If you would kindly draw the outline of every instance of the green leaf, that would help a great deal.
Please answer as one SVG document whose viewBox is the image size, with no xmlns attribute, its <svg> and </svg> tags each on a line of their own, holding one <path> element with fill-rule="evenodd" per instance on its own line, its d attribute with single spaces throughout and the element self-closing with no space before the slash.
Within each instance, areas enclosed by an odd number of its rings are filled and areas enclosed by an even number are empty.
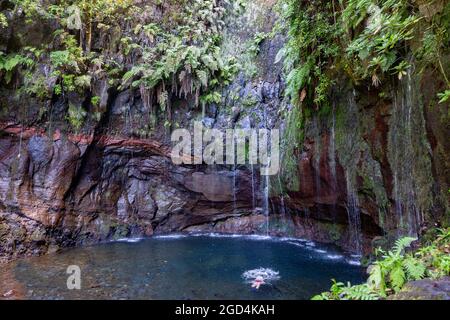
<svg viewBox="0 0 450 320">
<path fill-rule="evenodd" d="M 91 76 L 87 75 L 83 75 L 75 78 L 74 82 L 75 86 L 81 89 L 85 89 L 90 87 L 91 83 Z"/>
<path fill-rule="evenodd" d="M 12 57 L 5 60 L 3 67 L 5 70 L 6 71 L 11 71 L 16 68 L 17 65 L 21 64 L 22 60 L 23 62 L 23 57 L 20 55 L 16 55 Z"/>
<path fill-rule="evenodd" d="M 81 12 L 78 6 L 76 5 L 71 5 L 66 10 L 68 15 L 69 15 L 66 20 L 67 24 L 67 28 L 73 30 L 81 30 L 82 26 L 81 16 Z"/>
<path fill-rule="evenodd" d="M 213 72 L 217 71 L 218 70 L 218 66 L 217 63 L 211 56 L 207 55 L 203 55 L 201 58 L 202 61 L 205 65 L 207 67 Z"/>
<path fill-rule="evenodd" d="M 200 81 L 202 85 L 205 89 L 208 87 L 208 73 L 206 71 L 202 70 L 197 70 L 196 72 L 197 76 Z"/>
<path fill-rule="evenodd" d="M 406 270 L 409 277 L 413 280 L 418 280 L 423 278 L 425 274 L 426 268 L 426 266 L 420 261 L 411 256 L 409 256 L 404 260 L 402 264 L 403 266 Z"/>
<path fill-rule="evenodd" d="M 446 90 L 445 92 L 439 93 L 437 94 L 439 95 L 437 95 L 440 100 L 439 101 L 440 105 L 441 104 L 449 100 L 450 98 L 450 90 Z"/>
<path fill-rule="evenodd" d="M 406 278 L 406 276 L 401 264 L 395 266 L 389 274 L 390 280 L 393 288 L 397 293 L 402 288 L 405 282 Z"/>
<path fill-rule="evenodd" d="M 380 265 L 376 264 L 371 267 L 370 274 L 368 281 L 369 286 L 380 291 L 382 295 L 385 295 L 385 290 L 386 286 L 384 274 L 382 269 Z"/>
<path fill-rule="evenodd" d="M 393 248 L 394 254 L 397 256 L 401 255 L 402 252 L 412 244 L 412 242 L 416 241 L 417 239 L 418 238 L 409 237 L 405 237 L 397 240 Z"/>
</svg>

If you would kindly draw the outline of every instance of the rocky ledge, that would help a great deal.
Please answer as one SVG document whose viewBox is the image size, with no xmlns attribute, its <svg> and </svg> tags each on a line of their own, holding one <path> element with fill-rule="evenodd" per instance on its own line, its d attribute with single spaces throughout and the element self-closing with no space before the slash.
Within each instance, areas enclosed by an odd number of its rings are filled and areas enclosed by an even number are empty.
<svg viewBox="0 0 450 320">
<path fill-rule="evenodd" d="M 140 236 L 179 231 L 213 231 L 246 233 L 257 232 L 260 224 L 265 223 L 259 208 L 252 208 L 253 196 L 260 196 L 259 192 L 252 194 L 252 179 L 247 170 L 238 170 L 232 172 L 226 168 L 190 167 L 173 165 L 169 157 L 169 148 L 156 140 L 121 138 L 108 136 L 62 135 L 58 130 L 50 136 L 42 130 L 35 128 L 23 128 L 9 124 L 3 126 L 0 141 L 0 241 L 0 258 L 5 260 L 24 255 L 51 252 L 61 247 L 96 242 L 123 237 Z"/>
<path fill-rule="evenodd" d="M 446 277 L 439 280 L 435 280 L 427 279 L 423 280 L 413 281 L 405 285 L 405 287 L 398 293 L 389 297 L 389 300 L 450 300 L 450 277 Z"/>
</svg>

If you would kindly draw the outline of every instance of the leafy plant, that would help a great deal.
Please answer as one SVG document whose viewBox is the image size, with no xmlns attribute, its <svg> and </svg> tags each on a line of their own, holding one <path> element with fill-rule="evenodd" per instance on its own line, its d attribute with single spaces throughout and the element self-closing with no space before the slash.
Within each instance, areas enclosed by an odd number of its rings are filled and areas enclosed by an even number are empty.
<svg viewBox="0 0 450 320">
<path fill-rule="evenodd" d="M 34 64 L 34 62 L 31 58 L 19 54 L 15 54 L 5 55 L 0 51 L 0 76 L 3 72 L 5 82 L 8 83 L 11 81 L 14 71 L 20 66 L 31 68 Z"/>
<path fill-rule="evenodd" d="M 353 69 L 352 74 L 357 80 L 375 76 L 379 78 L 381 74 L 391 71 L 399 75 L 399 79 L 401 79 L 408 64 L 403 60 L 402 53 L 404 43 L 413 38 L 414 27 L 420 19 L 415 14 L 410 12 L 408 1 L 389 1 L 349 0 L 342 14 L 342 21 L 348 30 L 355 30 L 365 24 L 363 31 L 358 33 L 356 37 L 351 38 L 346 50 L 350 60 L 357 62 L 353 68 L 350 64 L 349 67 Z"/>
<path fill-rule="evenodd" d="M 440 229 L 438 238 L 430 244 L 422 247 L 414 252 L 406 252 L 407 250 L 416 239 L 408 237 L 398 239 L 392 249 L 386 252 L 380 249 L 376 250 L 377 255 L 381 255 L 379 259 L 372 264 L 369 268 L 369 277 L 366 283 L 356 286 L 346 285 L 337 282 L 333 279 L 333 284 L 329 292 L 325 292 L 312 299 L 319 300 L 372 299 L 376 299 L 383 298 L 402 289 L 406 282 L 414 280 L 419 280 L 427 277 L 438 278 L 450 275 L 450 229 Z"/>
<path fill-rule="evenodd" d="M 425 274 L 426 267 L 418 260 L 411 255 L 405 255 L 405 249 L 409 247 L 415 238 L 406 237 L 397 240 L 392 250 L 387 252 L 380 249 L 377 250 L 377 253 L 382 255 L 382 259 L 377 261 L 372 265 L 368 281 L 368 285 L 379 291 L 382 296 L 385 296 L 387 290 L 392 289 L 396 292 L 399 291 L 408 280 L 420 280 Z"/>
<path fill-rule="evenodd" d="M 253 39 L 250 43 L 248 50 L 249 50 L 252 56 L 256 56 L 260 53 L 260 49 L 261 43 L 269 37 L 269 34 L 267 33 L 260 32 L 256 34 Z"/>
<path fill-rule="evenodd" d="M 82 127 L 85 118 L 87 114 L 87 112 L 81 107 L 74 106 L 73 104 L 69 104 L 67 119 L 74 129 L 77 131 Z"/>
<path fill-rule="evenodd" d="M 329 292 L 323 293 L 312 298 L 312 300 L 379 300 L 379 295 L 368 286 L 363 284 L 364 285 L 359 285 L 353 286 L 349 283 L 345 284 L 341 282 L 337 282 L 333 280 L 333 284 Z"/>
<path fill-rule="evenodd" d="M 276 63 L 283 60 L 287 76 L 287 87 L 286 94 L 291 97 L 293 104 L 316 110 L 327 106 L 333 77 L 340 68 L 356 83 L 370 81 L 374 87 L 380 86 L 387 76 L 394 74 L 401 81 L 411 67 L 410 63 L 412 51 L 422 69 L 433 64 L 440 71 L 447 84 L 450 86 L 442 60 L 443 53 L 448 50 L 448 28 L 450 24 L 450 4 L 446 4 L 442 11 L 434 14 L 428 26 L 416 5 L 406 0 L 397 1 L 389 0 L 367 0 L 329 1 L 315 0 L 311 1 L 289 0 L 282 0 L 279 9 L 281 15 L 287 23 L 281 26 L 288 31 L 288 41 L 275 59 Z M 409 42 L 421 33 L 422 37 L 417 39 L 423 43 L 418 49 L 412 50 Z"/>
<path fill-rule="evenodd" d="M 287 84 L 286 95 L 292 98 L 293 105 L 298 105 L 303 102 L 307 105 L 318 109 L 320 105 L 328 102 L 327 97 L 330 86 L 333 82 L 327 73 L 329 66 L 339 53 L 337 38 L 341 32 L 334 20 L 332 3 L 318 0 L 310 1 L 284 0 L 285 6 L 281 6 L 281 13 L 284 19 L 289 21 L 288 30 L 288 40 L 285 46 L 278 54 L 275 63 L 284 59 L 284 64 L 287 75 Z"/>
<path fill-rule="evenodd" d="M 450 90 L 447 90 L 441 93 L 438 93 L 439 103 L 443 103 L 449 100 L 450 98 Z"/>
<path fill-rule="evenodd" d="M 208 103 L 218 102 L 222 99 L 218 95 L 218 87 L 228 84 L 237 72 L 236 60 L 232 58 L 228 59 L 222 58 L 219 46 L 221 38 L 219 33 L 224 25 L 222 19 L 226 11 L 221 1 L 206 0 L 188 2 L 183 8 L 181 23 L 175 27 L 175 30 L 162 30 L 153 24 L 138 27 L 133 31 L 137 33 L 144 32 L 149 36 L 151 42 L 158 31 L 158 41 L 155 46 L 146 46 L 142 48 L 142 63 L 136 65 L 123 75 L 121 87 L 139 87 L 149 97 L 154 97 L 160 108 L 165 110 L 172 94 L 185 98 L 193 96 L 197 106 L 201 102 L 203 106 Z M 154 101 L 148 101 L 150 105 Z"/>
<path fill-rule="evenodd" d="M 0 29 L 2 28 L 6 28 L 8 25 L 8 21 L 5 15 L 5 14 L 0 12 Z"/>
</svg>

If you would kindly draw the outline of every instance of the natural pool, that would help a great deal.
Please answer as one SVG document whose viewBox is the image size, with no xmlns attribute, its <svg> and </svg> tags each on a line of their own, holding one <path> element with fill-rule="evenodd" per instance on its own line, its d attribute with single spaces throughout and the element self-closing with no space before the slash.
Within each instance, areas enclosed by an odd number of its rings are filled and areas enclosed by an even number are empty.
<svg viewBox="0 0 450 320">
<path fill-rule="evenodd" d="M 364 269 L 357 264 L 354 257 L 345 255 L 335 248 L 297 239 L 274 238 L 259 236 L 211 235 L 180 235 L 160 236 L 147 239 L 125 239 L 115 242 L 68 250 L 62 253 L 20 260 L 10 264 L 0 270 L 0 279 L 5 287 L 9 285 L 19 297 L 27 299 L 308 299 L 330 287 L 331 279 L 345 282 L 360 283 L 364 281 Z M 261 286 L 259 290 L 253 289 L 243 276 L 246 271 L 261 268 L 267 268 L 279 273 L 277 278 Z M 67 290 L 67 269 L 68 265 L 79 265 L 81 272 L 81 290 Z"/>
</svg>

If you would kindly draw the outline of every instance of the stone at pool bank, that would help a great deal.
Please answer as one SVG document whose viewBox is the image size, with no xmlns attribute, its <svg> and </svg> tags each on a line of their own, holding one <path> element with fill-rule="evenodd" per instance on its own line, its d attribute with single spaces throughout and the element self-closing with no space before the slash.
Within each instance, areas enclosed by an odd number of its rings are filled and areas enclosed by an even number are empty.
<svg viewBox="0 0 450 320">
<path fill-rule="evenodd" d="M 445 277 L 438 280 L 433 280 L 429 279 L 414 281 L 407 283 L 403 289 L 398 293 L 389 297 L 388 300 L 450 300 L 450 277 Z"/>
</svg>

